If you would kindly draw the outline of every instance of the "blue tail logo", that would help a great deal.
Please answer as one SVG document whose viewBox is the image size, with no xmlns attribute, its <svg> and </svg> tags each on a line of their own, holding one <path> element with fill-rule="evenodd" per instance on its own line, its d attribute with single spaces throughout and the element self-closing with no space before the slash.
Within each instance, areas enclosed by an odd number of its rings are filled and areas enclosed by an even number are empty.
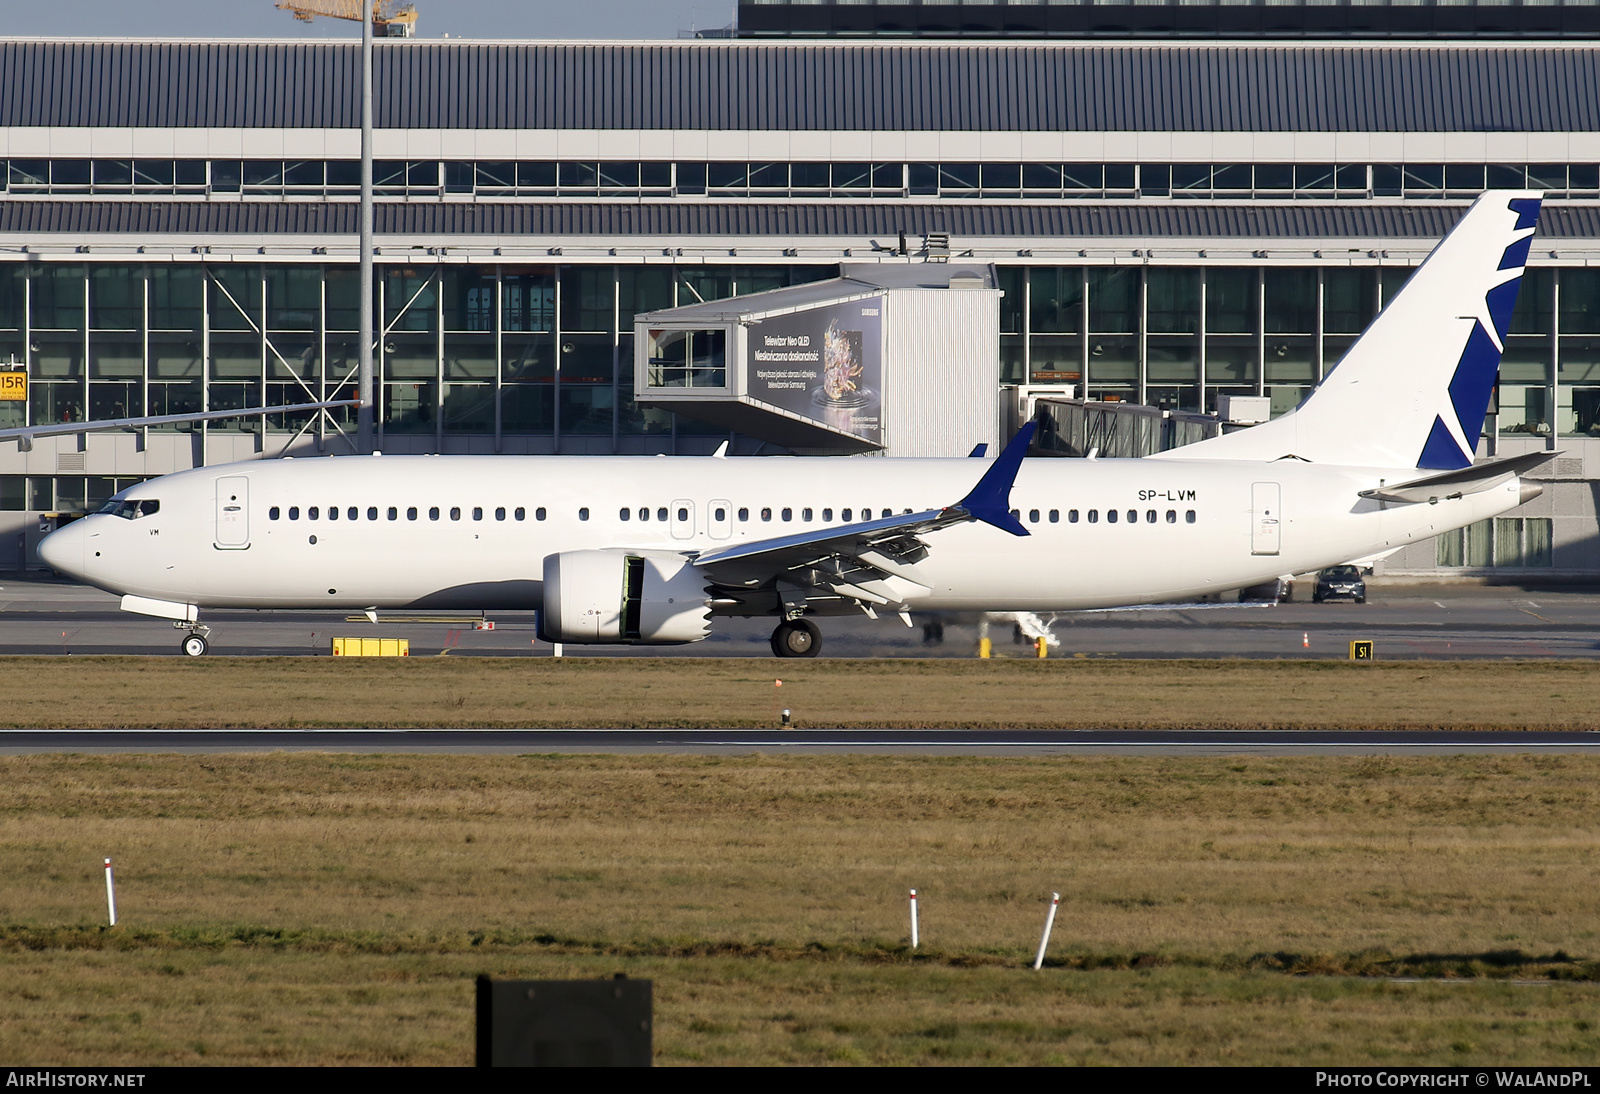
<svg viewBox="0 0 1600 1094">
<path fill-rule="evenodd" d="M 1491 392 L 1494 388 L 1532 238 L 1530 234 L 1508 244 L 1497 269 L 1508 275 L 1488 290 L 1479 313 L 1469 317 L 1475 325 L 1457 364 L 1448 389 L 1453 424 L 1442 415 L 1437 415 L 1415 466 L 1422 469 L 1453 470 L 1471 466 L 1476 438 L 1480 435 Z M 1514 230 L 1535 229 L 1542 203 L 1539 198 L 1515 198 L 1507 206 L 1518 215 Z"/>
</svg>

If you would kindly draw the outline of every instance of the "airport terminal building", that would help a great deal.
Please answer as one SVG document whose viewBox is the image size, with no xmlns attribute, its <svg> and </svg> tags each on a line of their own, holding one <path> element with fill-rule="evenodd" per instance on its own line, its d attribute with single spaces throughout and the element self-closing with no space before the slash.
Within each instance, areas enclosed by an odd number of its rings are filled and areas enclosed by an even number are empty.
<svg viewBox="0 0 1600 1094">
<path fill-rule="evenodd" d="M 1581 38 L 1351 39 L 878 36 L 803 38 L 625 43 L 382 41 L 376 54 L 377 446 L 386 452 L 621 453 L 784 452 L 787 434 L 685 402 L 680 387 L 694 370 L 652 368 L 634 319 L 750 294 L 845 278 L 950 290 L 971 274 L 997 302 L 993 348 L 957 366 L 931 350 L 925 375 L 901 364 L 899 391 L 980 378 L 990 437 L 948 436 L 952 455 L 1003 432 L 1023 387 L 1187 415 L 1216 411 L 1221 395 L 1263 395 L 1280 414 L 1306 395 L 1482 189 L 1536 187 L 1548 195 L 1479 456 L 1554 448 L 1543 496 L 1511 515 L 1396 555 L 1388 572 L 1539 578 L 1600 578 L 1600 52 Z M 0 361 L 28 374 L 26 400 L 0 401 L 0 427 L 350 398 L 357 350 L 358 47 L 327 43 L 0 39 Z M 206 463 L 353 451 L 354 415 L 250 416 L 198 424 L 0 443 L 0 567 L 29 556 L 43 515 L 84 512 L 130 481 Z M 916 426 L 887 392 L 879 450 L 892 454 Z"/>
</svg>

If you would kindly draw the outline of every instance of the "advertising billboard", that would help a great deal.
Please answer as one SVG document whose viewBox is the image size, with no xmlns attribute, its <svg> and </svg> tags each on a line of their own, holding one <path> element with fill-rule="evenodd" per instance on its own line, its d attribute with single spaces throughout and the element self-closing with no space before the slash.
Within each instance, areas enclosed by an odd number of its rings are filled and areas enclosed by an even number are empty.
<svg viewBox="0 0 1600 1094">
<path fill-rule="evenodd" d="M 885 444 L 882 414 L 882 316 L 884 293 L 766 319 L 750 325 L 745 395 L 877 445 Z"/>
</svg>

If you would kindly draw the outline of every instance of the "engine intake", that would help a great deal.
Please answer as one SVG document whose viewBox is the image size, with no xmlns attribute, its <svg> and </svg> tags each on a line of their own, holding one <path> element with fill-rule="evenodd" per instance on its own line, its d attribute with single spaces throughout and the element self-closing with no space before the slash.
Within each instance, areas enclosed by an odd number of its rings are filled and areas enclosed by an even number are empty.
<svg viewBox="0 0 1600 1094">
<path fill-rule="evenodd" d="M 546 641 L 576 644 L 677 644 L 703 640 L 709 632 L 710 606 L 706 580 L 686 556 L 669 552 L 611 550 L 561 552 L 545 557 L 543 571 L 543 608 L 539 616 L 539 636 Z"/>
</svg>

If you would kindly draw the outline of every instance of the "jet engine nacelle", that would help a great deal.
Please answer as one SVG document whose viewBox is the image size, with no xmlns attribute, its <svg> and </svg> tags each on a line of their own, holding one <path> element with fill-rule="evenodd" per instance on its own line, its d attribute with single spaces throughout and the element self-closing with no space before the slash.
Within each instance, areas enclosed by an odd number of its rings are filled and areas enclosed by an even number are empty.
<svg viewBox="0 0 1600 1094">
<path fill-rule="evenodd" d="M 677 644 L 702 640 L 709 632 L 710 607 L 706 580 L 689 559 L 676 553 L 612 549 L 564 552 L 545 557 L 543 571 L 543 609 L 539 616 L 539 634 L 545 641 L 576 644 L 593 643 Z"/>
</svg>

